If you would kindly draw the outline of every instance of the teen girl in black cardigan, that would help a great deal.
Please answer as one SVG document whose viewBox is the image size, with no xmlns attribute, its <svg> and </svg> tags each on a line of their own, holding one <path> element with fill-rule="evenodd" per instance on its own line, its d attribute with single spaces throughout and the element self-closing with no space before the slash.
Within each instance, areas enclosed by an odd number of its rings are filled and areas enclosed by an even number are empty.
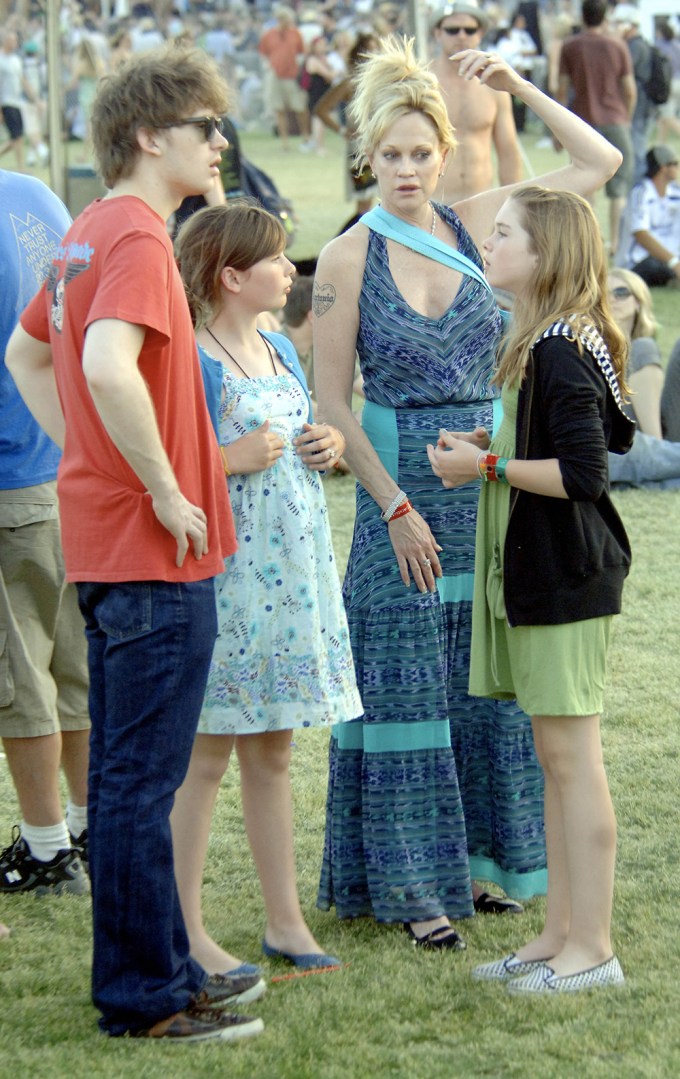
<svg viewBox="0 0 680 1079">
<path fill-rule="evenodd" d="M 626 344 L 607 306 L 607 266 L 598 226 L 588 203 L 577 195 L 531 186 L 518 189 L 505 203 L 483 248 L 488 281 L 516 296 L 511 327 L 501 353 L 496 381 L 502 386 L 503 420 L 491 443 L 485 429 L 457 435 L 442 431 L 437 447 L 428 447 L 431 466 L 447 488 L 483 478 L 478 519 L 470 692 L 480 696 L 515 697 L 531 716 L 536 750 L 545 773 L 545 822 L 548 857 L 548 894 L 545 927 L 539 936 L 513 954 L 474 969 L 475 978 L 506 981 L 510 992 L 551 993 L 620 984 L 624 975 L 611 947 L 610 930 L 616 838 L 616 824 L 602 759 L 600 721 L 611 616 L 619 612 L 623 582 L 631 563 L 627 535 L 608 495 L 607 450 L 620 453 L 629 450 L 635 428 L 622 409 Z"/>
</svg>

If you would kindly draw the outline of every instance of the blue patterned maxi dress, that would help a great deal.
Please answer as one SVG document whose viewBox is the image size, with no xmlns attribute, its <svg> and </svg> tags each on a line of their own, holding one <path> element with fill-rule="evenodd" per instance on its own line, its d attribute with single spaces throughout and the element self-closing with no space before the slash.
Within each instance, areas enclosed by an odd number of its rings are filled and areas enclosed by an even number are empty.
<svg viewBox="0 0 680 1079">
<path fill-rule="evenodd" d="M 360 326 L 357 343 L 366 398 L 362 426 L 386 468 L 430 526 L 443 551 L 439 555 L 444 575 L 433 595 L 405 589 L 378 505 L 358 484 L 356 521 L 344 591 L 357 678 L 364 708 L 363 718 L 332 729 L 325 845 L 318 904 L 324 910 L 334 904 L 339 917 L 370 915 L 383 922 L 426 920 L 445 914 L 456 919 L 473 913 L 470 877 L 495 881 L 519 899 L 546 891 L 542 773 L 535 757 L 530 722 L 514 703 L 474 698 L 467 695 L 478 482 L 446 491 L 430 469 L 425 444 L 436 442 L 440 428 L 468 431 L 481 424 L 492 430 L 495 391 L 488 385 L 501 327 L 500 315 L 488 289 L 466 274 L 449 310 L 440 319 L 429 319 L 409 307 L 391 277 L 386 239 L 371 231 L 360 299 Z M 459 250 L 480 266 L 478 251 L 453 212 L 439 205 L 438 211 L 457 233 Z"/>
</svg>

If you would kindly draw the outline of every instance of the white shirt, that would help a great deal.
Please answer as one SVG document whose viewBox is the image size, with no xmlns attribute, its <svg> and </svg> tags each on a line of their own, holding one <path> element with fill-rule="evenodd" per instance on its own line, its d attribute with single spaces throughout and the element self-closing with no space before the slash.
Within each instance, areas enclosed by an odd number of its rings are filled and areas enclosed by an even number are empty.
<svg viewBox="0 0 680 1079">
<path fill-rule="evenodd" d="M 8 54 L 0 51 L 0 105 L 11 107 L 20 108 L 22 104 L 23 69 L 20 57 L 16 54 Z"/>
<path fill-rule="evenodd" d="M 635 241 L 633 234 L 638 231 L 647 231 L 674 255 L 680 255 L 680 184 L 673 182 L 669 183 L 664 196 L 660 196 L 651 180 L 646 178 L 632 188 L 622 220 L 619 245 L 615 261 L 616 265 L 630 269 L 649 256 L 649 252 Z"/>
</svg>

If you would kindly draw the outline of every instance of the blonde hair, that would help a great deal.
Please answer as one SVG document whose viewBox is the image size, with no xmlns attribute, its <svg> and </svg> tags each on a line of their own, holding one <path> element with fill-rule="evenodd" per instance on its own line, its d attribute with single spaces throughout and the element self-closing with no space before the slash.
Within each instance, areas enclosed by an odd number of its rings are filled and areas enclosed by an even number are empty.
<svg viewBox="0 0 680 1079">
<path fill-rule="evenodd" d="M 263 259 L 277 255 L 285 250 L 287 239 L 285 229 L 279 220 L 256 203 L 243 200 L 230 200 L 226 203 L 201 209 L 186 220 L 180 229 L 175 244 L 175 254 L 184 285 L 194 324 L 197 329 L 212 322 L 219 312 L 221 304 L 221 272 L 226 267 L 246 271 Z"/>
<path fill-rule="evenodd" d="M 658 324 L 654 314 L 652 295 L 646 283 L 639 275 L 628 269 L 613 267 L 609 272 L 609 278 L 619 278 L 629 289 L 638 304 L 637 310 L 630 335 L 631 339 L 646 337 L 655 337 L 658 329 Z"/>
<path fill-rule="evenodd" d="M 361 62 L 353 79 L 354 91 L 348 114 L 352 128 L 356 133 L 356 163 L 362 167 L 395 121 L 412 112 L 419 112 L 431 121 L 436 131 L 442 150 L 455 150 L 457 143 L 436 76 L 417 60 L 414 49 L 414 40 L 391 37 L 381 42 L 380 48 Z"/>
<path fill-rule="evenodd" d="M 578 195 L 565 191 L 553 191 L 533 184 L 519 189 L 509 198 L 516 206 L 522 226 L 529 236 L 530 247 L 538 262 L 531 288 L 515 301 L 509 335 L 503 343 L 497 372 L 494 379 L 498 383 L 515 383 L 522 380 L 533 344 L 551 324 L 558 320 L 567 321 L 574 329 L 574 337 L 581 352 L 578 334 L 593 325 L 602 336 L 609 350 L 614 370 L 622 393 L 626 392 L 624 374 L 628 352 L 628 342 L 613 320 L 607 297 L 608 266 L 598 224 L 589 203 Z"/>
</svg>

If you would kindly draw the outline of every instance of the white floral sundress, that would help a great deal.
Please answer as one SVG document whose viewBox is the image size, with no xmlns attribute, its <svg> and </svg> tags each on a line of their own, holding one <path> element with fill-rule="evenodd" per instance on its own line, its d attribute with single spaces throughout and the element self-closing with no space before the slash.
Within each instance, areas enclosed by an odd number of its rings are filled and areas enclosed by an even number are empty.
<svg viewBox="0 0 680 1079">
<path fill-rule="evenodd" d="M 239 547 L 216 582 L 219 628 L 198 732 L 212 734 L 243 734 L 331 724 L 361 716 L 362 708 L 356 684 L 346 619 L 332 544 L 326 504 L 319 473 L 310 471 L 295 452 L 292 440 L 300 433 L 308 415 L 308 402 L 301 385 L 292 374 L 249 379 L 237 377 L 225 369 L 219 419 L 219 440 L 224 446 L 259 426 L 267 419 L 286 444 L 282 456 L 269 470 L 227 478 Z"/>
</svg>

